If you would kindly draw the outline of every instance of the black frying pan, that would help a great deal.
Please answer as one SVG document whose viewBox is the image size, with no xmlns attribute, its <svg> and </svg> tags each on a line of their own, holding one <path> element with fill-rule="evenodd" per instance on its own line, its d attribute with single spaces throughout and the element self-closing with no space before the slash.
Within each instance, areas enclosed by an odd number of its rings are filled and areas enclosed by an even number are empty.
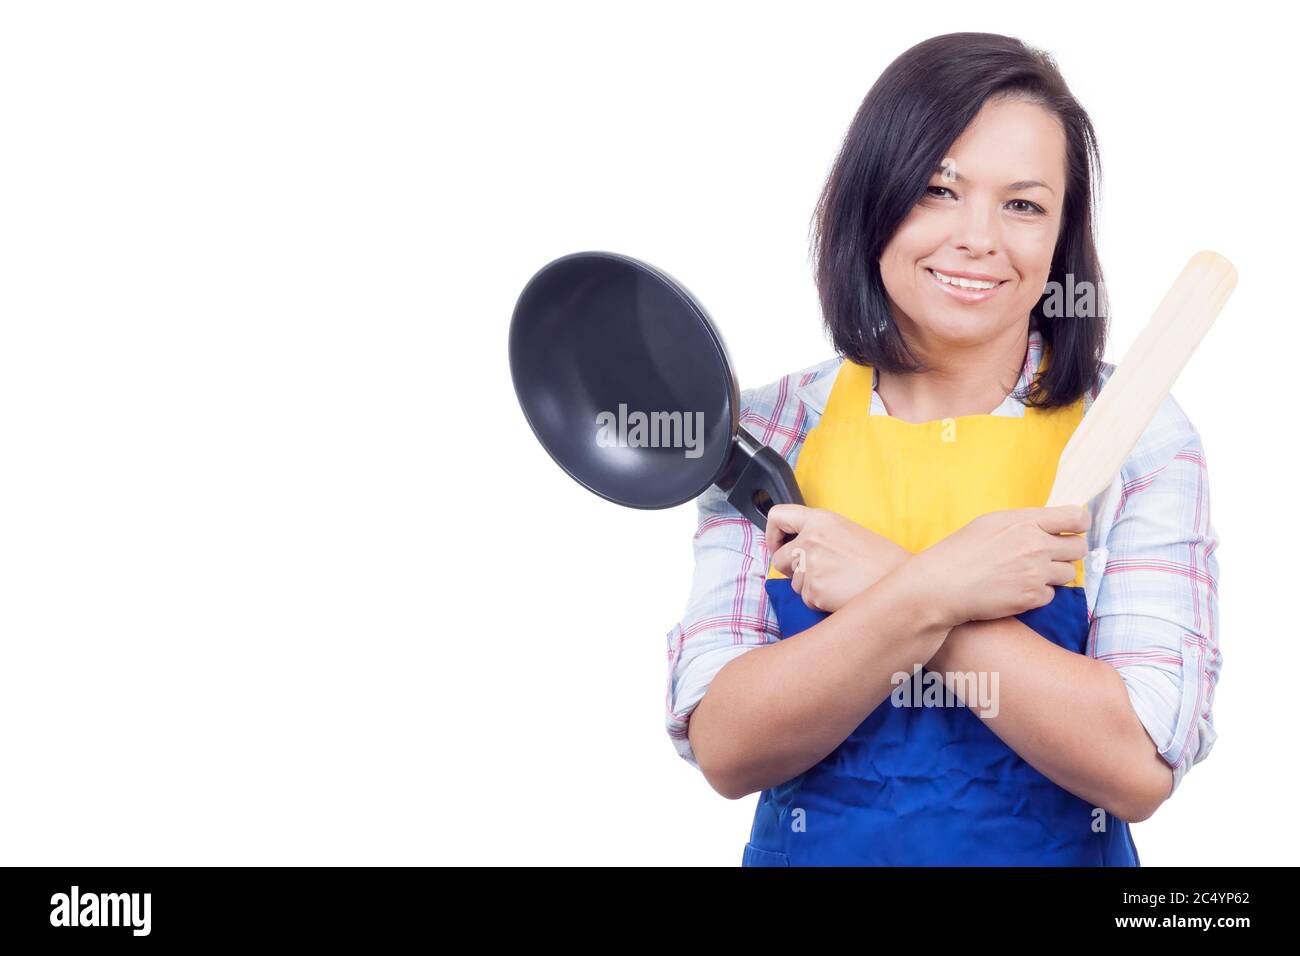
<svg viewBox="0 0 1300 956">
<path fill-rule="evenodd" d="M 739 426 L 739 391 L 723 341 L 704 309 L 680 283 L 656 268 L 631 257 L 607 252 L 584 252 L 564 256 L 543 267 L 526 285 L 514 309 L 509 336 L 510 367 L 516 394 L 532 430 L 553 459 L 579 483 L 604 498 L 629 507 L 653 509 L 673 507 L 696 497 L 716 483 L 740 513 L 765 530 L 767 512 L 774 503 L 803 503 L 793 473 L 783 458 Z"/>
</svg>

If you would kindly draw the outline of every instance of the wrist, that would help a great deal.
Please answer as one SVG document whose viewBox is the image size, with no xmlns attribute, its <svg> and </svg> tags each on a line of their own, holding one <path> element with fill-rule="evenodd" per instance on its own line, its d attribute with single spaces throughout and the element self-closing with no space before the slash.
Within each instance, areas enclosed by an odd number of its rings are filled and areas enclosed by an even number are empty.
<svg viewBox="0 0 1300 956">
<path fill-rule="evenodd" d="M 932 583 L 929 562 L 923 558 L 924 551 L 909 556 L 898 564 L 887 576 L 897 588 L 898 600 L 906 609 L 910 619 L 916 622 L 923 631 L 948 631 L 961 622 L 943 600 Z"/>
<path fill-rule="evenodd" d="M 959 652 L 963 641 L 969 638 L 975 631 L 980 622 L 969 621 L 954 626 L 948 631 L 947 636 L 926 665 L 930 670 L 943 671 L 951 669 L 948 665 L 952 655 Z"/>
</svg>

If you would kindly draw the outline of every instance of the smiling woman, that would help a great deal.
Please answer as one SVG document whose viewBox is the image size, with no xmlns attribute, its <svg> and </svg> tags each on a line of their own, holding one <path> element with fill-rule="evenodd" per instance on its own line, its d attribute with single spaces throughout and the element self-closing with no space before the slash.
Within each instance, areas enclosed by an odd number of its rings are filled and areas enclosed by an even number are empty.
<svg viewBox="0 0 1300 956">
<path fill-rule="evenodd" d="M 1061 454 L 1114 367 L 1102 361 L 1108 312 L 1093 236 L 1097 156 L 1093 128 L 1048 55 L 1002 35 L 962 33 L 929 39 L 901 55 L 872 87 L 852 123 L 815 210 L 816 281 L 836 357 L 742 394 L 741 424 L 791 462 L 807 505 L 778 505 L 769 512 L 766 539 L 713 490 L 699 498 L 695 577 L 684 617 L 669 633 L 668 729 L 679 750 L 723 796 L 760 792 L 745 865 L 1139 865 L 1128 823 L 1148 818 L 1215 742 L 1211 705 L 1218 672 L 1216 536 L 1209 522 L 1208 481 L 1199 436 L 1172 398 L 1167 398 L 1109 490 L 1083 507 L 1045 507 Z M 996 688 L 996 701 L 977 695 L 957 706 L 912 705 L 891 690 L 924 667 L 951 687 Z M 1051 287 L 1087 292 L 1061 311 Z"/>
<path fill-rule="evenodd" d="M 881 259 L 881 273 L 905 339 L 926 334 L 906 316 L 930 312 L 949 321 L 951 333 L 960 334 L 964 324 L 977 334 L 987 331 L 972 320 L 973 311 L 953 307 L 941 296 L 954 298 L 961 304 L 985 302 L 1000 294 L 1013 302 L 1000 304 L 996 312 L 1018 320 L 1035 306 L 1048 280 L 1060 222 L 1059 209 L 1053 198 L 1064 193 L 1065 137 L 1053 115 L 1030 100 L 1001 97 L 986 103 L 972 123 L 953 146 L 917 205 L 889 242 Z M 994 178 L 1008 166 L 1008 155 L 1017 163 L 1042 172 L 1048 179 L 1022 179 L 1006 185 Z M 995 273 L 971 271 L 987 260 L 996 243 L 1001 245 L 1005 254 L 988 265 Z M 958 251 L 965 253 L 963 261 L 948 265 Z M 1036 193 L 1039 203 L 1025 198 Z"/>
<path fill-rule="evenodd" d="M 880 257 L 879 270 L 890 305 L 892 324 L 910 355 L 934 355 L 961 349 L 959 361 L 982 363 L 984 353 L 1011 357 L 1007 376 L 1019 368 L 1027 331 L 1025 317 L 1033 315 L 1049 283 L 1062 220 L 1060 198 L 1066 195 L 1066 135 L 1054 114 L 1022 93 L 1004 93 L 990 99 L 951 147 L 915 206 L 889 239 Z M 949 397 L 977 412 L 993 407 L 1006 393 L 997 380 L 972 381 L 983 388 L 977 394 L 936 394 L 922 374 L 928 367 L 916 361 L 909 369 L 881 367 L 880 391 L 895 416 L 911 421 L 927 421 L 929 409 L 948 404 Z M 1047 404 L 1064 404 L 1078 395 L 1055 395 Z M 1008 181 L 1008 174 L 1033 173 Z"/>
<path fill-rule="evenodd" d="M 1107 305 L 1104 298 L 1071 322 L 1049 323 L 1043 309 L 1042 294 L 1050 282 L 1102 289 L 1102 274 L 1093 239 L 1093 210 L 1101 172 L 1094 128 L 1048 56 L 1009 37 L 986 34 L 950 34 L 920 43 L 893 62 L 866 96 L 847 133 L 815 212 L 818 286 L 824 318 L 837 351 L 854 363 L 873 365 L 884 377 L 934 370 L 925 363 L 939 336 L 951 343 L 1005 352 L 1031 329 L 1040 331 L 1055 357 L 1029 402 L 1047 407 L 1068 405 L 1096 380 L 1105 344 Z M 935 275 L 997 282 L 995 291 L 955 289 Z"/>
</svg>

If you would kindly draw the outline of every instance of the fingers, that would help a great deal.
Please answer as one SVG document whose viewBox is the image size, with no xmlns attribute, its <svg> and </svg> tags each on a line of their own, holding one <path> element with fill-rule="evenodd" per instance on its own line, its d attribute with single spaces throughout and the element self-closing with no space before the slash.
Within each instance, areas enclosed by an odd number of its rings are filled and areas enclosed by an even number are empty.
<svg viewBox="0 0 1300 956">
<path fill-rule="evenodd" d="M 797 535 L 806 521 L 809 510 L 806 506 L 790 504 L 779 504 L 772 507 L 767 514 L 766 543 L 769 554 L 774 556 L 787 540 Z M 787 573 L 783 568 L 783 573 Z"/>
<path fill-rule="evenodd" d="M 1047 546 L 1047 554 L 1052 560 L 1070 562 L 1082 559 L 1090 551 L 1086 534 L 1064 534 L 1046 536 Z"/>
<path fill-rule="evenodd" d="M 1047 553 L 1054 562 L 1064 562 L 1063 567 L 1069 568 L 1069 578 L 1065 583 L 1073 580 L 1074 572 L 1072 563 L 1085 557 L 1089 549 L 1086 532 L 1090 524 L 1090 515 L 1086 506 L 1061 506 L 1051 508 L 1039 509 L 1035 523 L 1048 535 Z"/>
<path fill-rule="evenodd" d="M 788 541 L 772 555 L 772 562 L 774 567 L 783 574 L 793 579 L 793 587 L 799 592 L 802 572 L 806 570 L 806 552 L 796 537 Z"/>
<path fill-rule="evenodd" d="M 1035 521 L 1042 530 L 1052 534 L 1071 533 L 1081 533 L 1086 531 L 1090 524 L 1090 515 L 1087 507 L 1083 505 L 1065 505 L 1038 509 Z"/>
<path fill-rule="evenodd" d="M 1071 562 L 1053 561 L 1049 572 L 1047 583 L 1057 586 L 1066 586 L 1073 583 L 1076 573 L 1075 565 Z"/>
</svg>

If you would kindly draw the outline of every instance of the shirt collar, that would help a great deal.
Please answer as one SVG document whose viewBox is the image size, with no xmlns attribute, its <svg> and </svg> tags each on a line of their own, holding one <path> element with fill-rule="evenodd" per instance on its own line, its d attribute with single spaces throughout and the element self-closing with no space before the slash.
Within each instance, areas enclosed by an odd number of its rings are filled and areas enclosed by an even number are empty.
<svg viewBox="0 0 1300 956">
<path fill-rule="evenodd" d="M 1013 390 L 991 414 L 1009 417 L 1024 417 L 1024 405 L 1014 395 L 1028 387 L 1038 367 L 1042 349 L 1042 338 L 1040 330 L 1030 330 L 1025 358 L 1019 378 Z M 807 384 L 795 390 L 795 395 L 819 417 L 823 414 L 839 367 L 838 363 L 826 372 Z M 870 415 L 888 415 L 883 402 L 875 390 L 874 381 Z M 878 373 L 873 368 L 873 374 L 878 381 Z"/>
</svg>

